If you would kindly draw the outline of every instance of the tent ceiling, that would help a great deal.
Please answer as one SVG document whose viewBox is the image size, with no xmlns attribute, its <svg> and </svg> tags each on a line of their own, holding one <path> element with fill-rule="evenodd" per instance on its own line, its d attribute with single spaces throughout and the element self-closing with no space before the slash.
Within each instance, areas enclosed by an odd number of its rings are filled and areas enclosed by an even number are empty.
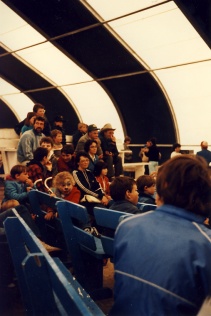
<svg viewBox="0 0 211 316">
<path fill-rule="evenodd" d="M 183 9 L 188 14 L 185 5 L 188 1 L 165 1 L 162 5 L 161 1 L 139 0 L 131 2 L 116 0 L 111 6 L 110 1 L 56 1 L 36 1 L 12 0 L 10 1 L 3 1 L 21 15 L 24 19 L 47 39 L 69 32 L 76 32 L 51 42 L 69 58 L 85 71 L 87 75 L 99 81 L 101 85 L 105 90 L 120 116 L 125 131 L 131 136 L 134 142 L 144 142 L 150 135 L 155 135 L 160 143 L 173 143 L 179 136 L 183 143 L 196 143 L 203 138 L 207 137 L 209 128 L 207 115 L 202 116 L 204 120 L 203 129 L 197 126 L 197 137 L 192 140 L 193 130 L 198 120 L 198 107 L 200 99 L 200 105 L 206 113 L 209 107 L 210 101 L 209 83 L 211 78 L 210 61 L 202 62 L 211 59 L 210 50 L 195 29 L 199 30 L 199 18 L 193 17 L 195 30 L 184 16 L 176 5 L 183 5 Z M 97 104 L 93 105 L 96 96 L 98 104 L 101 104 L 102 97 L 89 88 L 91 83 L 85 85 L 69 86 L 65 91 L 71 95 L 70 99 L 79 101 L 85 86 L 92 92 L 83 104 L 82 110 L 86 118 L 91 107 L 94 121 L 103 122 L 102 115 L 105 123 L 109 120 L 108 113 L 112 118 L 112 108 L 109 102 L 104 102 L 103 110 L 97 115 Z M 184 113 L 189 115 L 191 127 L 188 133 L 184 121 Z M 105 80 L 105 77 L 135 73 L 139 73 L 132 76 Z M 209 28 L 203 27 L 199 33 L 209 40 Z M 119 129 L 118 117 L 114 118 L 112 124 Z M 183 64 L 196 61 L 200 62 L 188 66 Z M 132 12 L 129 16 L 116 19 L 122 15 Z M 133 11 L 143 9 L 143 11 L 132 15 Z M 74 101 L 72 107 L 78 107 L 78 103 Z M 112 18 L 117 20 L 104 23 Z M 22 56 L 27 57 L 27 50 Z M 146 8 L 153 4 L 154 8 Z M 82 32 L 81 28 L 89 28 Z M 148 73 L 140 73 L 146 69 Z M 97 23 L 95 27 L 88 27 Z M 207 0 L 202 3 L 208 4 Z"/>
</svg>

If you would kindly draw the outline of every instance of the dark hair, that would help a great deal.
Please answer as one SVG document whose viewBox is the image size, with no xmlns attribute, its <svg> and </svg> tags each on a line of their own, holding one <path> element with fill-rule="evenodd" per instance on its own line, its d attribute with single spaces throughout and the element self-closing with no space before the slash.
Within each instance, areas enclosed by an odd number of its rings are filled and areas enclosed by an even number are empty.
<svg viewBox="0 0 211 316">
<path fill-rule="evenodd" d="M 139 193 L 144 193 L 144 188 L 145 186 L 150 187 L 154 184 L 155 184 L 155 181 L 151 176 L 147 175 L 143 175 L 139 177 L 138 176 L 137 182 L 136 180 L 137 186 Z"/>
<path fill-rule="evenodd" d="M 41 104 L 39 103 L 35 103 L 37 104 L 34 104 L 33 108 L 33 112 L 37 113 L 38 109 L 44 109 L 45 111 L 45 107 Z"/>
<path fill-rule="evenodd" d="M 72 145 L 70 144 L 66 144 L 66 146 L 65 144 L 61 150 L 61 153 L 70 154 L 72 155 L 74 153 L 74 149 Z"/>
<path fill-rule="evenodd" d="M 46 121 L 44 117 L 40 116 L 36 116 L 34 120 L 34 124 L 36 121 L 41 121 L 45 123 L 45 121 Z"/>
<path fill-rule="evenodd" d="M 84 151 L 88 153 L 91 145 L 93 144 L 91 143 L 96 143 L 94 144 L 98 145 L 97 142 L 97 141 L 89 139 L 89 140 L 86 141 L 84 145 Z"/>
<path fill-rule="evenodd" d="M 134 185 L 136 184 L 136 181 L 132 178 L 125 176 L 123 177 L 117 177 L 111 182 L 110 187 L 110 194 L 112 198 L 114 201 L 125 200 L 126 191 L 132 192 L 133 186 Z"/>
<path fill-rule="evenodd" d="M 34 160 L 41 162 L 43 159 L 43 158 L 48 156 L 48 152 L 47 148 L 39 147 L 34 151 L 33 156 L 34 156 Z"/>
<path fill-rule="evenodd" d="M 28 111 L 27 116 L 24 122 L 24 123 L 26 126 L 30 126 L 30 119 L 35 116 L 37 115 L 33 112 L 29 112 Z"/>
<path fill-rule="evenodd" d="M 174 143 L 172 147 L 173 151 L 177 148 L 182 146 L 178 143 Z"/>
<path fill-rule="evenodd" d="M 148 141 L 149 141 L 153 144 L 151 145 L 156 145 L 156 141 L 157 141 L 155 137 L 151 137 Z"/>
<path fill-rule="evenodd" d="M 100 176 L 102 169 L 104 169 L 108 168 L 107 164 L 102 160 L 100 160 L 96 162 L 94 170 L 94 175 L 96 176 Z"/>
<path fill-rule="evenodd" d="M 205 160 L 201 156 L 180 155 L 166 161 L 158 170 L 156 185 L 158 194 L 165 204 L 169 204 L 185 209 L 194 213 L 207 216 L 209 211 L 211 199 L 210 197 L 211 189 L 211 181 L 208 170 L 208 167 Z"/>
<path fill-rule="evenodd" d="M 53 145 L 53 141 L 51 137 L 45 136 L 43 137 L 42 137 L 40 141 L 40 145 L 45 142 L 46 143 L 51 144 L 52 148 L 54 144 Z"/>
<path fill-rule="evenodd" d="M 131 143 L 131 137 L 127 136 L 125 136 L 124 143 L 127 141 L 130 141 Z"/>
<path fill-rule="evenodd" d="M 18 174 L 19 176 L 22 172 L 26 172 L 27 169 L 26 166 L 22 165 L 16 165 L 12 167 L 10 171 L 10 173 L 11 177 L 15 179 L 15 175 Z"/>
<path fill-rule="evenodd" d="M 90 159 L 89 155 L 84 151 L 79 151 L 76 155 L 75 160 L 75 164 L 77 168 L 78 166 L 78 164 L 80 160 L 80 156 L 81 158 L 82 156 L 87 158 Z"/>
</svg>

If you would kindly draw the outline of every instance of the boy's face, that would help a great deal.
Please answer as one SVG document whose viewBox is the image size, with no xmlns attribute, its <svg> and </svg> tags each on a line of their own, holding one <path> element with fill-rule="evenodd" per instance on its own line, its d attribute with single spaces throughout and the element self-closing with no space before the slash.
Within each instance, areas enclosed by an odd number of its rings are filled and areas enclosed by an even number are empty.
<svg viewBox="0 0 211 316">
<path fill-rule="evenodd" d="M 61 193 L 62 194 L 66 196 L 69 195 L 72 190 L 73 186 L 70 180 L 71 179 L 65 179 L 62 184 L 61 183 L 58 187 L 58 189 Z"/>
<path fill-rule="evenodd" d="M 138 185 L 134 184 L 131 192 L 129 192 L 129 198 L 128 200 L 135 205 L 137 205 L 138 201 L 139 194 L 138 193 L 137 186 Z"/>
<path fill-rule="evenodd" d="M 59 133 L 55 136 L 54 141 L 56 143 L 61 143 L 62 141 L 62 135 L 63 134 Z"/>
<path fill-rule="evenodd" d="M 15 177 L 17 181 L 24 183 L 28 180 L 29 177 L 27 172 L 25 171 L 19 174 L 16 174 Z"/>
<path fill-rule="evenodd" d="M 40 146 L 44 148 L 48 148 L 47 149 L 49 153 L 51 151 L 53 147 L 52 148 L 51 143 L 43 142 L 42 143 Z"/>
<path fill-rule="evenodd" d="M 61 153 L 61 156 L 65 163 L 66 161 L 66 163 L 69 162 L 71 160 L 72 156 L 71 154 Z"/>
<path fill-rule="evenodd" d="M 154 195 L 155 191 L 155 184 L 154 184 L 149 187 L 145 186 L 144 191 L 145 193 L 150 195 Z"/>
</svg>

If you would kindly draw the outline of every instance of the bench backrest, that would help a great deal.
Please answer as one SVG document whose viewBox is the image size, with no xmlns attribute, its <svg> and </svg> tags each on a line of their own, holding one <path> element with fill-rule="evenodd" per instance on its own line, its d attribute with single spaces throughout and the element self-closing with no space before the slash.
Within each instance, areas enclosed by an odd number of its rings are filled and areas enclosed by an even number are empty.
<svg viewBox="0 0 211 316">
<path fill-rule="evenodd" d="M 137 206 L 143 213 L 146 212 L 154 210 L 158 207 L 157 206 L 153 204 L 150 204 L 138 202 Z"/>
<path fill-rule="evenodd" d="M 95 274 L 94 279 L 97 287 L 101 287 L 103 281 L 102 260 L 105 256 L 102 245 L 101 241 L 88 232 L 84 231 L 83 227 L 87 226 L 89 218 L 86 208 L 84 206 L 67 201 L 57 201 L 57 207 L 60 221 L 61 221 L 63 232 L 66 242 L 68 248 L 71 256 L 73 266 L 76 277 L 83 286 L 88 290 L 90 282 L 90 288 L 92 283 L 95 287 L 93 280 L 90 281 L 92 272 Z M 76 220 L 80 221 L 80 225 L 74 221 Z M 97 273 L 97 267 L 99 264 L 99 269 Z"/>
<path fill-rule="evenodd" d="M 56 202 L 61 200 L 61 199 L 56 197 L 52 197 L 48 194 L 37 190 L 31 190 L 28 195 L 29 200 L 31 208 L 34 214 L 41 215 L 45 209 L 43 206 L 47 205 L 49 207 L 53 209 L 56 209 Z"/>
<path fill-rule="evenodd" d="M 112 235 L 112 229 L 113 231 L 113 236 L 115 231 L 115 230 L 118 225 L 123 219 L 133 215 L 128 213 L 123 212 L 110 209 L 102 208 L 98 207 L 94 207 L 94 214 L 97 225 L 101 226 L 105 228 L 111 229 L 110 233 L 107 236 L 102 233 L 101 238 L 102 245 L 104 250 L 107 255 L 113 257 L 114 253 L 114 238 Z M 105 229 L 105 233 L 106 235 L 106 231 Z"/>
<path fill-rule="evenodd" d="M 14 264 L 24 303 L 26 310 L 29 315 L 42 315 L 46 314 L 51 315 L 103 315 L 102 312 L 90 298 L 90 297 L 66 268 L 58 258 L 53 259 L 48 253 L 37 238 L 24 221 L 14 209 L 15 218 L 7 218 L 5 222 L 5 229 Z"/>
</svg>

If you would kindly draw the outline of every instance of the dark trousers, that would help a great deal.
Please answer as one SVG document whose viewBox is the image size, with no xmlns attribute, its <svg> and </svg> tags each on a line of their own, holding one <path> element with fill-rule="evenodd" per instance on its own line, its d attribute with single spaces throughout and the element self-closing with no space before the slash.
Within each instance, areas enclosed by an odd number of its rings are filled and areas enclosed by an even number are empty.
<svg viewBox="0 0 211 316">
<path fill-rule="evenodd" d="M 119 176 L 123 174 L 122 159 L 120 156 L 116 155 L 112 156 L 104 156 L 103 160 L 107 163 L 108 169 L 108 173 L 107 175 L 109 179 L 114 176 Z"/>
</svg>

